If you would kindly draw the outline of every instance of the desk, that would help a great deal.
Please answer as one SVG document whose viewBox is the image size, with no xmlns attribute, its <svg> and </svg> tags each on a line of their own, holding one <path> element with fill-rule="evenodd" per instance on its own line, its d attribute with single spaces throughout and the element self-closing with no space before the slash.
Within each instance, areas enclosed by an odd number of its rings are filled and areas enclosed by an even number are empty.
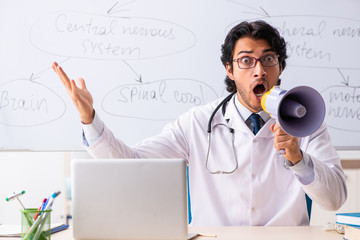
<svg viewBox="0 0 360 240">
<path fill-rule="evenodd" d="M 334 231 L 324 231 L 322 227 L 304 226 L 297 226 L 293 227 L 285 226 L 269 226 L 265 227 L 261 226 L 255 226 L 251 227 L 247 226 L 240 226 L 236 227 L 191 227 L 188 231 L 193 232 L 208 234 L 216 234 L 218 238 L 199 237 L 194 240 L 205 240 L 203 239 L 212 240 L 278 240 L 343 240 L 343 235 L 338 233 Z"/>
<path fill-rule="evenodd" d="M 262 227 L 258 226 L 254 227 L 243 226 L 237 227 L 190 227 L 188 232 L 195 232 L 205 234 L 214 234 L 218 236 L 216 238 L 212 237 L 197 237 L 193 240 L 262 240 L 267 239 L 272 240 L 343 240 L 343 235 L 338 233 L 334 231 L 325 231 L 320 227 L 307 226 L 301 227 L 284 227 L 276 226 Z M 72 230 L 70 229 L 51 235 L 51 240 L 73 240 L 72 234 Z M 14 240 L 14 238 L 1 238 L 0 240 Z"/>
</svg>

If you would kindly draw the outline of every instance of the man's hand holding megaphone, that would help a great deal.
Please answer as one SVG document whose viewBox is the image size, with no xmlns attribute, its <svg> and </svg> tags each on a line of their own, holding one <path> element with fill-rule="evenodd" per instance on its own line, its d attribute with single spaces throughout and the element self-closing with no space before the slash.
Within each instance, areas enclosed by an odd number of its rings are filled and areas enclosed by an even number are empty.
<svg viewBox="0 0 360 240">
<path fill-rule="evenodd" d="M 298 137 L 295 137 L 288 134 L 282 129 L 279 123 L 278 123 L 270 125 L 270 129 L 274 135 L 274 146 L 277 151 L 283 152 L 285 158 L 290 161 L 295 165 L 297 163 L 302 160 L 303 156 L 299 146 L 299 141 Z"/>
<path fill-rule="evenodd" d="M 283 151 L 285 158 L 295 164 L 302 159 L 302 154 L 299 145 L 298 137 L 303 137 L 313 134 L 321 125 L 325 117 L 325 104 L 323 99 L 317 91 L 311 87 L 303 86 L 296 87 L 287 91 L 282 89 L 275 85 L 271 90 L 265 93 L 261 100 L 262 109 L 267 112 L 270 116 L 276 120 L 276 124 L 273 124 L 270 129 L 274 134 L 274 142 L 275 148 L 279 151 Z"/>
</svg>

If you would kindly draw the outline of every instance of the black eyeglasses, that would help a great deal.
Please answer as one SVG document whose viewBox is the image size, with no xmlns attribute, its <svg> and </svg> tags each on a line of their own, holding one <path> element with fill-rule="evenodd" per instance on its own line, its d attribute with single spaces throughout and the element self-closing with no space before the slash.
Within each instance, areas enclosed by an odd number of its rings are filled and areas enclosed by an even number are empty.
<svg viewBox="0 0 360 240">
<path fill-rule="evenodd" d="M 256 65 L 257 61 L 260 61 L 261 65 L 265 67 L 271 67 L 277 65 L 279 62 L 279 58 L 278 60 L 279 55 L 273 54 L 268 54 L 258 58 L 252 57 L 248 57 L 248 56 L 235 59 L 232 60 L 235 62 L 237 62 L 239 68 L 242 69 L 247 69 L 254 68 Z"/>
</svg>

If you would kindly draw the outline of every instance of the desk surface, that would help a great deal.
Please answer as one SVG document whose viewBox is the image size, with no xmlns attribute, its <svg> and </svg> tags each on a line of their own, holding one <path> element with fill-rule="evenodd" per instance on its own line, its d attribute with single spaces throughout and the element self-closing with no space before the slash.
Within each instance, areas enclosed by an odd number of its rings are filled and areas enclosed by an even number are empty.
<svg viewBox="0 0 360 240">
<path fill-rule="evenodd" d="M 322 227 L 294 226 L 296 227 L 280 226 L 270 226 L 264 227 L 258 226 L 248 227 L 242 226 L 240 227 L 194 227 L 189 229 L 189 231 L 194 232 L 208 234 L 213 234 L 217 235 L 217 238 L 201 237 L 196 238 L 196 240 L 201 240 L 205 239 L 210 240 L 214 239 L 229 240 L 265 240 L 269 239 L 278 240 L 342 240 L 344 235 L 338 233 L 334 231 L 325 231 Z"/>
<path fill-rule="evenodd" d="M 206 237 L 200 236 L 193 239 L 196 240 L 240 240 L 262 240 L 266 239 L 283 240 L 343 240 L 343 235 L 338 233 L 334 231 L 326 231 L 319 227 L 310 227 L 306 226 L 302 227 L 282 227 L 278 226 L 258 227 L 238 226 L 236 227 L 190 227 L 188 232 L 194 232 L 202 234 L 216 235 L 218 237 Z M 73 240 L 71 227 L 70 229 L 51 235 L 51 240 Z M 0 238 L 0 240 L 15 240 L 12 238 Z"/>
</svg>

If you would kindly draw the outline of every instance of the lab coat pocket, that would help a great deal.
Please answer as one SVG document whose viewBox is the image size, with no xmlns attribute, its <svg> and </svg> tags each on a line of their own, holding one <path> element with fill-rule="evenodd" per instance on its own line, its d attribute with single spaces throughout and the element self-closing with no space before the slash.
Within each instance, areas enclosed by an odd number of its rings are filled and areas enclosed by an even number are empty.
<svg viewBox="0 0 360 240">
<path fill-rule="evenodd" d="M 279 152 L 277 152 L 273 163 L 274 165 L 274 169 L 277 189 L 281 191 L 282 192 L 288 192 L 296 190 L 297 186 L 296 182 L 296 178 L 294 174 L 289 168 L 284 165 L 285 157 Z"/>
</svg>

